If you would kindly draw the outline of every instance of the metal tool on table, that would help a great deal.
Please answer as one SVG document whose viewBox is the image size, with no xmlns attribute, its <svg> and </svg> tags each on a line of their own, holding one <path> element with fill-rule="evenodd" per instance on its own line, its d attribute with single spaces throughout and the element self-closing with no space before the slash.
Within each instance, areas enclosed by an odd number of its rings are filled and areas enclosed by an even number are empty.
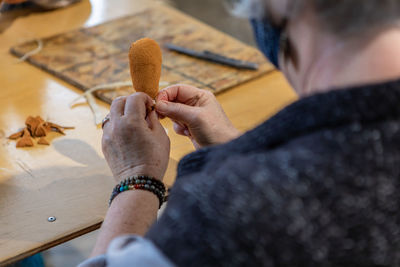
<svg viewBox="0 0 400 267">
<path fill-rule="evenodd" d="M 39 6 L 44 9 L 56 9 L 65 7 L 81 0 L 31 0 L 35 5 Z"/>
<path fill-rule="evenodd" d="M 42 10 L 51 10 L 65 7 L 77 2 L 81 0 L 34 0 L 24 1 L 20 3 L 10 5 L 4 2 L 6 1 L 0 0 L 0 12 L 3 12 L 14 8 L 23 7 L 33 7 L 31 6 L 36 7 Z"/>
<path fill-rule="evenodd" d="M 164 45 L 164 46 L 170 50 L 190 56 L 209 61 L 229 66 L 241 69 L 257 70 L 259 65 L 253 62 L 239 60 L 227 57 L 224 56 L 207 50 L 201 51 L 197 51 L 182 47 L 172 44 L 168 43 Z"/>
</svg>

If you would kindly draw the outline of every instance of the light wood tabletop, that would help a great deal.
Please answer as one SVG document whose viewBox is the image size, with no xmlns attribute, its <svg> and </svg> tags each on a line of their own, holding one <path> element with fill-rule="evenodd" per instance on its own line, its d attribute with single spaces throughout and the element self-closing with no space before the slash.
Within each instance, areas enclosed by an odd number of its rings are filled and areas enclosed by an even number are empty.
<svg viewBox="0 0 400 267">
<path fill-rule="evenodd" d="M 88 106 L 83 104 L 71 109 L 68 104 L 81 93 L 78 89 L 27 63 L 19 61 L 9 53 L 10 46 L 33 39 L 37 39 L 83 27 L 98 24 L 112 19 L 141 11 L 151 5 L 164 5 L 160 1 L 142 0 L 82 0 L 81 2 L 67 8 L 50 12 L 25 14 L 14 19 L 6 26 L 0 25 L 0 122 L 0 266 L 9 263 L 51 247 L 96 229 L 100 226 L 107 209 L 107 201 L 114 183 L 101 151 L 101 128 L 94 126 L 92 114 Z M 244 131 L 249 129 L 260 123 L 294 100 L 296 96 L 279 72 L 275 71 L 260 78 L 236 87 L 218 95 L 218 99 L 235 126 Z M 25 119 L 30 115 L 40 116 L 47 120 L 66 126 L 76 126 L 75 130 L 67 130 L 65 136 L 51 134 L 51 146 L 36 146 L 29 148 L 16 148 L 15 141 L 7 140 L 8 136 L 24 126 Z M 167 128 L 171 141 L 171 163 L 166 179 L 168 184 L 172 184 L 175 173 L 176 162 L 183 156 L 193 150 L 191 143 L 185 138 L 174 134 L 170 120 L 166 119 L 162 123 Z M 102 111 L 107 114 L 110 105 L 98 101 Z M 49 222 L 48 217 L 56 217 L 55 222 Z"/>
</svg>

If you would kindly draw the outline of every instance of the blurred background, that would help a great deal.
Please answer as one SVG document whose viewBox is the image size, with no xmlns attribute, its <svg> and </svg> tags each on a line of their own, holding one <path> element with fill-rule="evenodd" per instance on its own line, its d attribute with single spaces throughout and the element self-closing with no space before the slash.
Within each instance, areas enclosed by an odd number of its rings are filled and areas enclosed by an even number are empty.
<svg viewBox="0 0 400 267">
<path fill-rule="evenodd" d="M 227 6 L 224 0 L 168 0 L 169 4 L 186 13 L 240 40 L 243 42 L 253 46 L 255 46 L 253 35 L 248 20 L 235 17 L 230 14 Z"/>
</svg>

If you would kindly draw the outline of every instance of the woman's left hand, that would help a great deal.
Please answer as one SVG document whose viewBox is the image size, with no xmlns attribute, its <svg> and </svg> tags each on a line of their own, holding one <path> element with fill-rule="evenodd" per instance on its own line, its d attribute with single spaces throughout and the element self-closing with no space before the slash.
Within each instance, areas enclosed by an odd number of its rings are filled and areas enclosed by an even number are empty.
<svg viewBox="0 0 400 267">
<path fill-rule="evenodd" d="M 120 97 L 114 100 L 111 106 L 110 116 L 110 120 L 104 125 L 102 143 L 102 149 L 108 164 L 117 182 L 119 182 L 130 176 L 137 175 L 146 175 L 155 177 L 157 179 L 162 180 L 168 165 L 170 149 L 170 141 L 164 129 L 160 123 L 155 111 L 148 112 L 153 104 L 153 100 L 147 95 L 143 93 L 136 93 L 127 97 Z"/>
</svg>

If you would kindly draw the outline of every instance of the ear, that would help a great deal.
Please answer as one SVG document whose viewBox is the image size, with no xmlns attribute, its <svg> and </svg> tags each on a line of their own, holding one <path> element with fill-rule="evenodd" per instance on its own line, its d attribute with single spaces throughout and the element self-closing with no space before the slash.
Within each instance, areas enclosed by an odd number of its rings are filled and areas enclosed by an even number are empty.
<svg viewBox="0 0 400 267">
<path fill-rule="evenodd" d="M 285 19 L 287 18 L 288 12 L 287 8 L 290 2 L 295 0 L 264 0 L 262 1 L 267 1 L 266 6 L 266 10 L 268 18 L 270 18 L 271 22 L 276 26 L 280 26 Z"/>
<path fill-rule="evenodd" d="M 287 20 L 291 19 L 298 14 L 298 11 L 301 10 L 305 3 L 305 0 L 261 0 L 263 1 L 267 1 L 266 4 L 266 13 L 268 17 L 270 19 L 274 26 L 280 27 Z"/>
<path fill-rule="evenodd" d="M 296 49 L 294 44 L 290 38 L 288 37 L 288 33 L 284 31 L 281 35 L 280 44 L 280 49 L 281 51 L 279 59 L 280 66 L 281 65 L 288 63 L 286 61 L 290 60 L 295 70 L 298 70 L 299 64 L 299 59 L 297 49 Z"/>
</svg>

